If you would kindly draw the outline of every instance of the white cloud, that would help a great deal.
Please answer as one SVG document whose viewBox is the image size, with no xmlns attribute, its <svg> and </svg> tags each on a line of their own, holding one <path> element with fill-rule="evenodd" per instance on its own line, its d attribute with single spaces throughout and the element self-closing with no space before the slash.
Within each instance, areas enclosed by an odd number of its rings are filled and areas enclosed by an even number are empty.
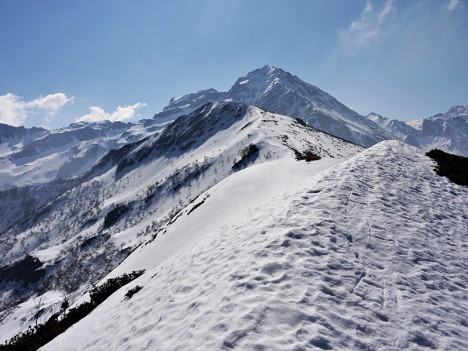
<svg viewBox="0 0 468 351">
<path fill-rule="evenodd" d="M 57 93 L 55 94 L 51 94 L 44 97 L 39 98 L 27 103 L 26 104 L 28 108 L 36 109 L 40 109 L 45 111 L 49 114 L 55 114 L 62 107 L 68 103 L 73 101 L 75 97 L 69 98 L 63 93 Z"/>
<path fill-rule="evenodd" d="M 11 93 L 7 93 L 6 95 L 0 96 L 0 122 L 16 126 L 23 124 L 26 118 L 26 114 L 24 110 L 24 103 L 21 98 Z"/>
<path fill-rule="evenodd" d="M 127 120 L 132 118 L 136 115 L 136 111 L 141 108 L 146 106 L 146 104 L 140 102 L 133 105 L 127 106 L 123 106 L 119 105 L 114 112 L 110 113 L 105 112 L 101 107 L 95 106 L 90 107 L 90 113 L 82 116 L 77 119 L 78 122 L 95 122 L 104 120 L 115 121 L 122 121 Z"/>
<path fill-rule="evenodd" d="M 362 48 L 369 44 L 373 40 L 377 38 L 382 32 L 382 26 L 387 19 L 395 10 L 393 6 L 393 0 L 387 0 L 383 8 L 379 11 L 375 11 L 372 1 L 368 0 L 359 18 L 351 23 L 350 27 L 342 35 L 341 39 L 343 48 L 349 51 L 351 51 Z"/>
<path fill-rule="evenodd" d="M 8 93 L 5 95 L 0 96 L 0 123 L 4 123 L 16 126 L 22 125 L 26 120 L 29 117 L 38 115 L 46 119 L 48 119 L 54 115 L 64 106 L 74 100 L 74 97 L 68 97 L 62 93 L 57 93 L 38 98 L 31 101 L 26 101 L 21 97 L 12 93 Z"/>
<path fill-rule="evenodd" d="M 458 7 L 462 7 L 463 4 L 462 4 L 460 0 L 450 0 L 447 5 L 447 9 L 450 11 L 452 11 L 456 9 Z"/>
</svg>

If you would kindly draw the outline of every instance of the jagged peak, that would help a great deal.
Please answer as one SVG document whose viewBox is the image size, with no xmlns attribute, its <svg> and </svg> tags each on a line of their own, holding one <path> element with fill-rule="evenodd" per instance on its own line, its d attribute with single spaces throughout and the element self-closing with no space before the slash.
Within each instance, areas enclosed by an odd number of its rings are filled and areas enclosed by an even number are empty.
<svg viewBox="0 0 468 351">
<path fill-rule="evenodd" d="M 175 97 L 172 97 L 170 100 L 170 104 L 178 103 L 179 101 L 191 99 L 207 94 L 215 94 L 219 93 L 216 89 L 212 88 L 207 88 L 209 89 L 203 89 L 197 92 Z"/>
<path fill-rule="evenodd" d="M 285 71 L 280 68 L 277 67 L 272 65 L 266 64 L 268 65 L 266 65 L 259 69 L 260 71 L 265 72 L 268 74 L 277 73 L 285 73 Z"/>
<path fill-rule="evenodd" d="M 390 119 L 379 114 L 374 112 L 371 112 L 365 116 L 367 119 L 376 123 L 385 123 L 391 121 Z"/>
<path fill-rule="evenodd" d="M 446 115 L 452 116 L 455 115 L 467 115 L 468 113 L 468 106 L 458 105 L 452 107 L 447 111 Z"/>
<path fill-rule="evenodd" d="M 241 77 L 240 79 L 245 78 L 261 77 L 266 79 L 270 78 L 281 77 L 287 74 L 287 72 L 280 68 L 270 65 L 266 65 L 262 67 L 254 70 L 248 73 L 245 77 Z"/>
<path fill-rule="evenodd" d="M 447 112 L 443 113 L 439 113 L 429 117 L 428 120 L 430 120 L 445 119 L 443 120 L 454 118 L 468 118 L 468 106 L 458 105 L 451 107 Z"/>
</svg>

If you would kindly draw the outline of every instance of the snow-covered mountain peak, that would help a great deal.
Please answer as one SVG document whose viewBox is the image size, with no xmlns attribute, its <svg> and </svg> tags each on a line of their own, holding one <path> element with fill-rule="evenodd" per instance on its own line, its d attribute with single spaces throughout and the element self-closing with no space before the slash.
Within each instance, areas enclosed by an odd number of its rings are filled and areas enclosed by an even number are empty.
<svg viewBox="0 0 468 351">
<path fill-rule="evenodd" d="M 178 107 L 183 106 L 191 102 L 195 102 L 200 99 L 201 99 L 206 96 L 214 95 L 219 93 L 216 89 L 211 88 L 207 89 L 201 90 L 195 93 L 177 97 L 174 97 L 170 99 L 169 105 L 173 107 L 180 106 Z M 164 110 L 168 109 L 166 107 Z"/>
<path fill-rule="evenodd" d="M 164 108 L 162 112 L 155 114 L 153 118 L 159 123 L 171 121 L 183 115 L 188 114 L 203 105 L 212 101 L 223 101 L 227 99 L 227 93 L 218 92 L 216 89 L 205 89 L 194 93 L 188 94 L 183 96 L 175 97 L 170 100 L 169 105 Z"/>
<path fill-rule="evenodd" d="M 278 114 L 301 118 L 308 124 L 316 128 L 331 134 L 364 146 L 370 146 L 381 140 L 393 138 L 387 132 L 380 128 L 372 121 L 360 115 L 317 87 L 307 83 L 295 76 L 277 67 L 267 65 L 250 72 L 245 76 L 238 79 L 228 92 L 220 92 L 210 89 L 187 95 L 171 100 L 168 106 L 153 117 L 159 121 L 166 121 L 191 112 L 209 101 L 219 101 L 228 100 L 256 106 Z"/>
<path fill-rule="evenodd" d="M 73 123 L 68 126 L 57 130 L 58 131 L 65 131 L 83 128 L 89 127 L 97 130 L 116 129 L 123 129 L 128 128 L 134 125 L 136 123 L 117 121 L 101 120 L 103 121 L 83 122 L 79 122 Z"/>
<path fill-rule="evenodd" d="M 309 125 L 331 134 L 364 146 L 370 146 L 382 140 L 389 140 L 397 138 L 415 146 L 425 149 L 435 147 L 462 155 L 468 155 L 466 135 L 468 115 L 468 107 L 459 105 L 452 108 L 445 114 L 438 114 L 423 120 L 408 121 L 404 122 L 384 117 L 376 113 L 372 113 L 365 117 L 349 108 L 324 91 L 279 68 L 268 65 L 252 71 L 237 80 L 228 92 L 218 92 L 212 88 L 171 100 L 168 106 L 154 117 L 158 121 L 167 121 L 191 112 L 210 101 L 235 101 L 259 107 L 279 114 L 301 118 Z"/>
<path fill-rule="evenodd" d="M 389 119 L 381 115 L 374 112 L 370 112 L 366 117 L 371 120 L 375 122 L 379 122 L 380 123 L 384 122 L 388 120 Z"/>
<path fill-rule="evenodd" d="M 137 123 L 127 123 L 118 121 L 86 122 L 73 123 L 66 127 L 54 130 L 48 130 L 40 128 L 27 129 L 23 127 L 0 126 L 0 190 L 10 189 L 13 185 L 18 186 L 41 184 L 58 179 L 70 179 L 84 174 L 96 164 L 102 156 L 112 149 L 127 143 L 142 139 L 149 135 L 153 134 L 163 127 L 153 120 L 147 126 Z"/>
<path fill-rule="evenodd" d="M 230 98 L 235 101 L 239 101 L 247 104 L 254 105 L 259 101 L 264 93 L 266 93 L 271 90 L 274 85 L 278 84 L 285 85 L 288 73 L 278 68 L 268 65 L 263 67 L 250 72 L 244 77 L 240 77 L 228 92 Z"/>
<path fill-rule="evenodd" d="M 468 121 L 468 106 L 458 105 L 451 108 L 446 112 L 437 114 L 428 118 L 429 119 L 434 121 L 438 119 L 446 121 L 461 119 Z"/>
</svg>

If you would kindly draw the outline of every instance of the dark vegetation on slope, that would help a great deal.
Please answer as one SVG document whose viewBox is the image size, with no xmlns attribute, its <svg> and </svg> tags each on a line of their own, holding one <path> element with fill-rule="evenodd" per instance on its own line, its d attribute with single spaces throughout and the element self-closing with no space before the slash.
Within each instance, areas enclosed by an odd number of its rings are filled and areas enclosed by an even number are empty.
<svg viewBox="0 0 468 351">
<path fill-rule="evenodd" d="M 16 225 L 21 225 L 27 223 L 27 221 L 36 221 L 39 216 L 47 212 L 50 207 L 49 203 L 71 189 L 79 183 L 77 179 L 57 179 L 45 184 L 28 185 L 19 187 L 14 186 L 6 190 L 0 191 L 0 197 L 3 206 L 0 206 L 0 234 L 3 235 Z"/>
<path fill-rule="evenodd" d="M 188 215 L 190 215 L 192 212 L 203 204 L 207 198 L 206 196 L 202 201 L 196 204 L 191 208 L 187 214 Z"/>
<path fill-rule="evenodd" d="M 66 313 L 69 303 L 68 299 L 63 299 L 61 312 L 54 314 L 46 323 L 41 324 L 15 336 L 11 340 L 0 346 L 0 351 L 14 351 L 12 350 L 30 351 L 38 349 L 46 344 L 90 313 L 100 304 L 117 290 L 142 275 L 145 270 L 140 270 L 114 278 L 109 279 L 102 285 L 93 287 L 90 291 L 90 302 L 85 302 L 76 307 L 71 309 Z M 129 299 L 142 288 L 138 286 L 129 290 L 125 296 Z M 63 318 L 59 318 L 61 313 Z"/>
<path fill-rule="evenodd" d="M 309 150 L 307 151 L 301 152 L 294 148 L 290 146 L 287 146 L 294 151 L 296 160 L 301 161 L 301 160 L 305 160 L 307 162 L 319 160 L 322 158 Z M 285 141 L 284 138 L 283 141 Z"/>
<path fill-rule="evenodd" d="M 45 270 L 41 268 L 43 264 L 38 258 L 34 258 L 28 255 L 25 258 L 10 265 L 6 266 L 0 268 L 0 284 L 11 282 L 13 281 L 21 283 L 22 286 L 26 287 L 30 284 L 35 283 L 45 275 Z"/>
<path fill-rule="evenodd" d="M 142 286 L 137 285 L 126 292 L 125 297 L 127 300 L 132 298 L 133 296 L 134 295 L 142 289 Z"/>
<path fill-rule="evenodd" d="M 296 155 L 296 160 L 304 160 L 307 162 L 319 160 L 321 159 L 321 157 L 315 154 L 310 151 L 306 151 L 302 153 L 296 151 L 295 153 Z"/>
<path fill-rule="evenodd" d="M 438 149 L 434 149 L 426 153 L 426 156 L 430 157 L 436 161 L 438 165 L 435 169 L 436 173 L 439 175 L 448 177 L 450 180 L 459 185 L 468 186 L 468 158 L 460 156 L 447 153 Z"/>
<path fill-rule="evenodd" d="M 115 206 L 115 208 L 108 212 L 105 216 L 103 225 L 103 229 L 107 229 L 116 224 L 121 217 L 129 210 L 129 206 L 126 204 L 120 204 Z"/>
<path fill-rule="evenodd" d="M 259 155 L 259 149 L 256 145 L 252 144 L 251 144 L 240 151 L 240 159 L 232 165 L 232 170 L 236 172 L 242 169 L 247 167 L 248 165 L 256 160 Z"/>
</svg>

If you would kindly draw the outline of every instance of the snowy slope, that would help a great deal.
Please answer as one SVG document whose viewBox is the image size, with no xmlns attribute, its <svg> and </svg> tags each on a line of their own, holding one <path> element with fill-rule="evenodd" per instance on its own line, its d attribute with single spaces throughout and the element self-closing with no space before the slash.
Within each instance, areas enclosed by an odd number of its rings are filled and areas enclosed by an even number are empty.
<svg viewBox="0 0 468 351">
<path fill-rule="evenodd" d="M 466 283 L 468 279 L 466 241 L 468 189 L 453 184 L 433 172 L 434 163 L 415 148 L 396 141 L 380 143 L 345 162 L 317 174 L 325 165 L 326 160 L 310 163 L 277 161 L 255 166 L 230 176 L 201 196 L 206 201 L 195 209 L 195 203 L 186 208 L 177 221 L 153 242 L 132 254 L 118 269 L 124 271 L 147 267 L 147 273 L 112 296 L 87 317 L 45 346 L 41 350 L 221 350 L 306 350 L 310 349 L 339 350 L 389 350 L 412 349 L 466 350 L 468 346 Z M 124 300 L 124 293 L 137 284 L 144 288 L 130 299 Z M 171 246 L 172 238 L 178 243 L 189 242 L 176 247 Z M 260 196 L 251 193 L 252 186 Z"/>
<path fill-rule="evenodd" d="M 328 133 L 365 146 L 371 146 L 379 141 L 392 138 L 384 130 L 338 101 L 333 97 L 316 87 L 303 81 L 296 76 L 272 66 L 265 66 L 260 69 L 255 70 L 240 78 L 229 91 L 229 95 L 233 100 L 255 105 L 280 114 L 302 118 L 310 125 Z"/>
<path fill-rule="evenodd" d="M 0 281 L 0 335 L 6 339 L 19 329 L 25 329 L 34 322 L 30 308 L 33 294 L 65 289 L 73 291 L 73 301 L 91 284 L 107 275 L 138 246 L 164 236 L 163 232 L 170 229 L 172 221 L 176 223 L 181 210 L 200 201 L 199 196 L 230 175 L 245 172 L 251 166 L 265 163 L 295 160 L 296 154 L 311 152 L 321 157 L 324 167 L 340 162 L 361 152 L 363 148 L 315 130 L 294 119 L 265 111 L 255 107 L 231 102 L 207 104 L 191 114 L 178 119 L 159 133 L 109 152 L 95 167 L 68 190 L 58 196 L 23 220 L 12 224 L 0 237 L 0 251 L 5 253 L 0 259 L 0 279 L 3 268 L 15 271 L 25 264 L 25 255 L 30 255 L 39 267 L 30 273 L 36 279 L 31 285 L 24 279 Z M 51 304 L 44 307 L 45 311 L 40 322 L 48 318 L 56 306 Z M 9 214 L 1 209 L 0 216 Z"/>
<path fill-rule="evenodd" d="M 468 106 L 454 106 L 445 113 L 440 113 L 425 119 L 408 121 L 404 122 L 393 119 L 391 120 L 374 113 L 368 115 L 367 118 L 374 122 L 397 138 L 404 141 L 409 144 L 420 148 L 427 151 L 437 148 L 448 152 L 468 157 Z"/>
<path fill-rule="evenodd" d="M 165 107 L 162 111 L 154 115 L 154 119 L 159 123 L 173 120 L 181 116 L 192 112 L 196 109 L 210 102 L 220 102 L 226 100 L 228 97 L 226 93 L 221 93 L 214 89 L 206 89 L 198 92 L 189 94 L 179 97 L 175 97 L 170 100 L 169 105 Z"/>
<path fill-rule="evenodd" d="M 1 123 L 0 124 L 0 157 L 3 157 L 13 153 L 21 149 L 23 145 L 28 143 L 33 140 L 42 136 L 47 132 L 45 129 L 33 127 L 35 128 L 16 127 Z"/>
</svg>

